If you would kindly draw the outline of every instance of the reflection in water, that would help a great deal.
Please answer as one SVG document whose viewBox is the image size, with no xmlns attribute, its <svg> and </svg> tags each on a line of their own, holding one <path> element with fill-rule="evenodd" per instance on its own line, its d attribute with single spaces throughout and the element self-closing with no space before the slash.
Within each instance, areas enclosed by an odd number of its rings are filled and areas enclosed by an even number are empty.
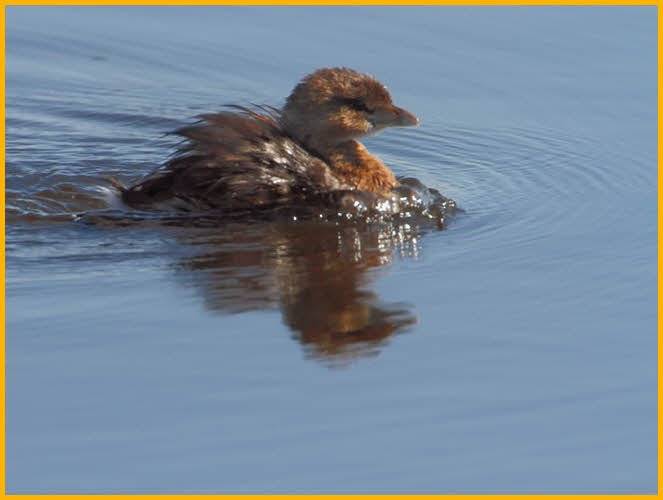
<svg viewBox="0 0 663 500">
<path fill-rule="evenodd" d="M 279 307 L 285 323 L 312 358 L 343 363 L 360 356 L 376 355 L 391 335 L 404 332 L 418 321 L 410 305 L 386 303 L 370 288 L 377 274 L 399 256 L 416 257 L 420 250 L 420 236 L 427 231 L 443 228 L 448 218 L 455 215 L 456 203 L 413 178 L 400 178 L 401 184 L 390 198 L 371 197 L 361 192 L 340 192 L 329 206 L 309 205 L 280 205 L 263 212 L 242 211 L 213 214 L 162 213 L 115 210 L 88 211 L 73 216 L 74 220 L 110 229 L 152 228 L 176 244 L 166 253 L 176 260 L 176 274 L 181 283 L 200 292 L 208 311 L 233 313 Z M 65 212 L 35 213 L 14 200 L 10 216 L 13 223 L 28 223 L 36 221 L 67 222 L 72 218 Z"/>
<path fill-rule="evenodd" d="M 377 270 L 392 262 L 397 255 L 416 256 L 420 249 L 419 236 L 424 229 L 411 223 L 342 224 L 302 222 L 297 224 L 285 223 L 228 226 L 222 233 L 215 231 L 179 239 L 197 247 L 197 253 L 180 261 L 179 274 L 201 291 L 208 309 L 215 311 L 236 312 L 277 306 L 281 309 L 284 321 L 311 357 L 333 361 L 346 361 L 358 356 L 376 355 L 389 336 L 406 330 L 418 320 L 408 305 L 384 303 L 369 287 Z"/>
<path fill-rule="evenodd" d="M 420 250 L 420 236 L 427 231 L 444 228 L 446 217 L 455 215 L 456 204 L 413 178 L 401 178 L 401 185 L 389 199 L 379 197 L 367 198 L 363 192 L 343 192 L 331 207 L 288 205 L 277 206 L 265 213 L 223 211 L 223 215 L 126 212 L 122 211 L 88 212 L 75 217 L 98 226 L 123 227 L 156 227 L 160 232 L 169 231 L 178 243 L 176 273 L 180 281 L 200 292 L 209 311 L 233 313 L 279 307 L 286 325 L 312 358 L 343 363 L 360 356 L 376 355 L 391 335 L 404 332 L 418 321 L 410 305 L 385 303 L 370 287 L 377 273 L 399 256 L 416 257 Z"/>
<path fill-rule="evenodd" d="M 325 204 L 278 205 L 258 213 L 254 211 L 226 211 L 221 215 L 108 210 L 94 211 L 106 202 L 89 194 L 100 187 L 96 184 L 77 183 L 76 197 L 56 189 L 42 192 L 38 209 L 34 205 L 34 196 L 8 197 L 8 220 L 15 225 L 39 222 L 70 223 L 72 211 L 87 210 L 72 216 L 74 220 L 101 228 L 127 230 L 133 228 L 157 231 L 160 247 L 163 235 L 176 244 L 165 252 L 176 261 L 176 275 L 181 282 L 200 292 L 208 311 L 233 313 L 279 307 L 285 323 L 312 358 L 343 363 L 360 356 L 376 355 L 391 335 L 406 331 L 418 321 L 410 305 L 386 303 L 370 288 L 378 273 L 399 256 L 416 257 L 420 250 L 419 236 L 428 231 L 442 229 L 456 211 L 456 204 L 414 178 L 399 178 L 401 184 L 388 199 L 357 191 L 335 192 Z"/>
</svg>

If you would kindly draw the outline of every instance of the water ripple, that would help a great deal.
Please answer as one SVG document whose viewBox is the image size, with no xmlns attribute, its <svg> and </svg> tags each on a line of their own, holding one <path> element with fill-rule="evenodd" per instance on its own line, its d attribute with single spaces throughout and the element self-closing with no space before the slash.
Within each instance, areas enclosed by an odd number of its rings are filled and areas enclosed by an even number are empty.
<svg viewBox="0 0 663 500">
<path fill-rule="evenodd" d="M 520 243 L 534 240 L 561 229 L 577 210 L 592 208 L 591 212 L 597 224 L 608 224 L 601 211 L 585 205 L 587 199 L 618 199 L 623 195 L 648 189 L 652 181 L 652 162 L 642 158 L 616 158 L 606 145 L 591 139 L 563 133 L 558 130 L 502 129 L 472 129 L 459 127 L 432 132 L 425 130 L 409 131 L 401 137 L 380 145 L 393 164 L 399 162 L 389 155 L 397 153 L 400 158 L 410 157 L 404 168 L 416 173 L 423 180 L 456 200 L 468 213 L 456 223 L 463 226 L 463 239 L 482 239 L 496 231 L 512 228 Z M 618 168 L 620 161 L 629 168 Z"/>
</svg>

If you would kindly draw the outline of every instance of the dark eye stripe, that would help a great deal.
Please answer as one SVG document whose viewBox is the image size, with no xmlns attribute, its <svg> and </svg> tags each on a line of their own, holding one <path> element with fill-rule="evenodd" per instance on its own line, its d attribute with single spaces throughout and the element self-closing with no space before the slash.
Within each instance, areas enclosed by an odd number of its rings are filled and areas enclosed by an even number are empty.
<svg viewBox="0 0 663 500">
<path fill-rule="evenodd" d="M 373 111 L 366 106 L 364 102 L 358 99 L 342 99 L 342 103 L 346 105 L 352 109 L 358 111 L 369 112 Z"/>
<path fill-rule="evenodd" d="M 360 111 L 368 112 L 369 110 L 368 108 L 363 102 L 359 101 L 353 101 L 350 103 L 350 107 L 355 110 Z"/>
</svg>

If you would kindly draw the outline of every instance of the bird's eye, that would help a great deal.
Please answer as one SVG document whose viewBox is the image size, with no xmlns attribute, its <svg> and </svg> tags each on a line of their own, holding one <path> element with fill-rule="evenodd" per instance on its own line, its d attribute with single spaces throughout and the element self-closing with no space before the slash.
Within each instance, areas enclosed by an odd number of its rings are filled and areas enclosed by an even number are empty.
<svg viewBox="0 0 663 500">
<path fill-rule="evenodd" d="M 368 112 L 370 111 L 368 107 L 360 100 L 352 99 L 347 101 L 347 105 L 352 109 L 357 111 Z"/>
</svg>

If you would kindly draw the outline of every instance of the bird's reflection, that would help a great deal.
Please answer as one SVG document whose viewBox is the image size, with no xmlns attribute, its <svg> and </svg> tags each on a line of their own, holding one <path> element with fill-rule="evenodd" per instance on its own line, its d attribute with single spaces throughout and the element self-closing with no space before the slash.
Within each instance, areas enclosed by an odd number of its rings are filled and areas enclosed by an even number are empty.
<svg viewBox="0 0 663 500">
<path fill-rule="evenodd" d="M 179 282 L 196 289 L 208 310 L 227 314 L 275 308 L 280 309 L 285 323 L 310 357 L 334 364 L 343 364 L 355 358 L 377 355 L 392 335 L 408 331 L 417 321 L 412 306 L 406 303 L 384 302 L 374 290 L 375 281 L 399 257 L 416 258 L 421 250 L 421 236 L 438 225 L 398 220 L 376 223 L 343 220 L 325 221 L 283 219 L 253 222 L 183 217 L 163 217 L 145 214 L 109 213 L 88 214 L 83 218 L 91 223 L 116 226 L 158 226 L 161 234 L 165 229 L 176 243 L 176 274 Z"/>
<path fill-rule="evenodd" d="M 179 275 L 201 292 L 207 308 L 213 311 L 236 312 L 276 307 L 281 310 L 284 322 L 311 358 L 343 362 L 356 357 L 376 355 L 391 335 L 403 332 L 418 321 L 410 305 L 399 303 L 386 303 L 370 288 L 378 275 L 398 256 L 417 256 L 420 250 L 421 227 L 403 223 L 363 224 L 301 222 L 226 226 L 223 231 L 200 232 L 194 237 L 190 234 L 180 240 L 197 249 L 179 263 Z"/>
</svg>

